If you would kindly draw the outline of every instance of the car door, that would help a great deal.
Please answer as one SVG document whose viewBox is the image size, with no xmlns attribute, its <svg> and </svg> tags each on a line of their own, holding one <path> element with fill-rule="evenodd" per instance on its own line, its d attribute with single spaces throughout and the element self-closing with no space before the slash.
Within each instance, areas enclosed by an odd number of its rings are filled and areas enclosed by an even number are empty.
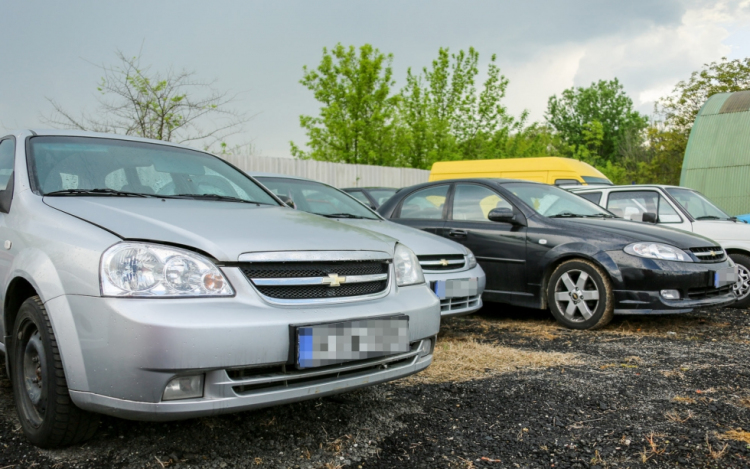
<svg viewBox="0 0 750 469">
<path fill-rule="evenodd" d="M 527 293 L 526 282 L 526 227 L 506 223 L 489 221 L 488 214 L 493 208 L 507 208 L 515 210 L 512 204 L 507 201 L 505 197 L 489 187 L 480 184 L 466 183 L 457 183 L 454 189 L 447 221 L 443 229 L 443 235 L 450 239 L 463 244 L 473 252 L 486 274 L 487 278 L 486 290 L 487 294 L 520 295 Z"/>
<path fill-rule="evenodd" d="M 12 199 L 15 153 L 15 142 L 11 137 L 0 141 L 0 243 L 3 247 L 0 251 L 0 285 L 6 285 L 13 259 L 13 241 L 12 230 L 8 227 L 7 220 L 10 203 Z M 0 321 L 1 338 L 4 334 L 2 321 Z M 4 299 L 3 297 L 0 304 L 4 304 Z"/>
<path fill-rule="evenodd" d="M 447 207 L 446 203 L 451 183 L 431 186 L 417 190 L 409 194 L 402 200 L 391 219 L 392 221 L 426 231 L 435 234 L 441 235 L 447 212 Z"/>
<path fill-rule="evenodd" d="M 658 191 L 654 189 L 641 189 L 635 190 L 610 191 L 605 207 L 613 213 L 618 216 L 635 221 L 642 221 L 643 213 L 649 212 L 658 214 L 658 224 L 682 229 L 690 231 L 692 227 L 689 221 L 679 215 L 667 199 Z"/>
</svg>

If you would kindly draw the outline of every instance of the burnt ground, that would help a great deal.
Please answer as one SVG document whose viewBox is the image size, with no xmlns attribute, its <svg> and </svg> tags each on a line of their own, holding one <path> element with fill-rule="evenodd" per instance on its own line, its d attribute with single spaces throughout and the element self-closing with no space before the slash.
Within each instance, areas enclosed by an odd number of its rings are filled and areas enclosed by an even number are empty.
<svg viewBox="0 0 750 469">
<path fill-rule="evenodd" d="M 105 417 L 96 436 L 84 445 L 56 451 L 39 450 L 26 443 L 17 422 L 9 383 L 3 372 L 0 382 L 0 469 L 94 467 L 118 468 L 257 467 L 324 468 L 459 467 L 572 467 L 576 468 L 611 467 L 750 467 L 750 311 L 727 309 L 664 317 L 618 317 L 601 332 L 572 331 L 558 327 L 548 313 L 490 305 L 477 315 L 445 321 L 434 366 L 416 377 L 342 395 L 245 413 L 170 423 L 140 423 Z M 462 343 L 502 350 L 496 362 L 478 362 L 469 374 L 446 366 L 450 354 Z M 525 363 L 528 351 L 539 352 L 533 362 Z M 499 362 L 512 355 L 511 369 Z"/>
</svg>

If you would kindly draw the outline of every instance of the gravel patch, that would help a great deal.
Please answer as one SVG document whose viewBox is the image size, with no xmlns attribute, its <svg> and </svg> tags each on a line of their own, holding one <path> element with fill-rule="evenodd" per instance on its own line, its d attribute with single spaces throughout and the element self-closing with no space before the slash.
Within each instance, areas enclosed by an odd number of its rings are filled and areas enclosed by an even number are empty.
<svg viewBox="0 0 750 469">
<path fill-rule="evenodd" d="M 239 414 L 169 423 L 134 422 L 105 417 L 95 438 L 81 446 L 52 451 L 40 450 L 25 442 L 16 417 L 10 385 L 3 372 L 0 384 L 0 468 L 189 468 L 269 468 L 511 467 L 530 468 L 691 467 L 750 468 L 750 311 L 726 309 L 667 317 L 618 317 L 601 332 L 573 331 L 558 327 L 548 313 L 489 304 L 478 315 L 445 321 L 436 353 L 436 372 L 337 396 Z M 469 363 L 463 371 L 451 351 L 467 356 Z M 454 373 L 458 380 L 444 381 Z"/>
</svg>

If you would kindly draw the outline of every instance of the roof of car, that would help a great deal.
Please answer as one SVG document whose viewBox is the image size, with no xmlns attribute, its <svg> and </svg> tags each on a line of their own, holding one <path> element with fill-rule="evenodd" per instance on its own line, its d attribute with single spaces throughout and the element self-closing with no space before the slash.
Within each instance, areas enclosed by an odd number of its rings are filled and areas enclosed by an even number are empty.
<svg viewBox="0 0 750 469">
<path fill-rule="evenodd" d="M 381 186 L 369 186 L 367 187 L 349 187 L 341 189 L 343 190 L 352 190 L 356 189 L 375 190 L 398 190 L 398 188 L 389 187 Z"/>
<path fill-rule="evenodd" d="M 639 184 L 637 185 L 608 185 L 584 186 L 572 187 L 568 189 L 572 192 L 581 192 L 598 190 L 607 189 L 628 189 L 651 188 L 676 188 L 693 190 L 691 189 L 672 185 L 650 184 Z"/>
<path fill-rule="evenodd" d="M 252 177 L 266 177 L 283 178 L 300 180 L 316 182 L 321 182 L 308 178 L 306 178 L 290 175 L 275 173 L 266 172 L 250 171 L 245 171 L 246 174 Z"/>
</svg>

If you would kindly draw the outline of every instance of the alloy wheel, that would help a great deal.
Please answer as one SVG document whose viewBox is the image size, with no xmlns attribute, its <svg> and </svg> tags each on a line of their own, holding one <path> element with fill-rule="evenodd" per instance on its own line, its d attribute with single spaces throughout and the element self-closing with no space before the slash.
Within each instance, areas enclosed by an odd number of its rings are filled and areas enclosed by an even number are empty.
<svg viewBox="0 0 750 469">
<path fill-rule="evenodd" d="M 594 281 L 589 274 L 581 270 L 569 270 L 559 278 L 555 287 L 555 300 L 559 309 L 565 316 L 569 320 L 575 322 L 582 322 L 591 318 L 599 305 L 600 294 L 599 289 Z"/>
<path fill-rule="evenodd" d="M 736 295 L 739 300 L 746 298 L 750 293 L 750 270 L 746 267 L 740 264 L 737 264 L 738 270 L 738 280 L 735 284 L 733 288 Z"/>
</svg>

